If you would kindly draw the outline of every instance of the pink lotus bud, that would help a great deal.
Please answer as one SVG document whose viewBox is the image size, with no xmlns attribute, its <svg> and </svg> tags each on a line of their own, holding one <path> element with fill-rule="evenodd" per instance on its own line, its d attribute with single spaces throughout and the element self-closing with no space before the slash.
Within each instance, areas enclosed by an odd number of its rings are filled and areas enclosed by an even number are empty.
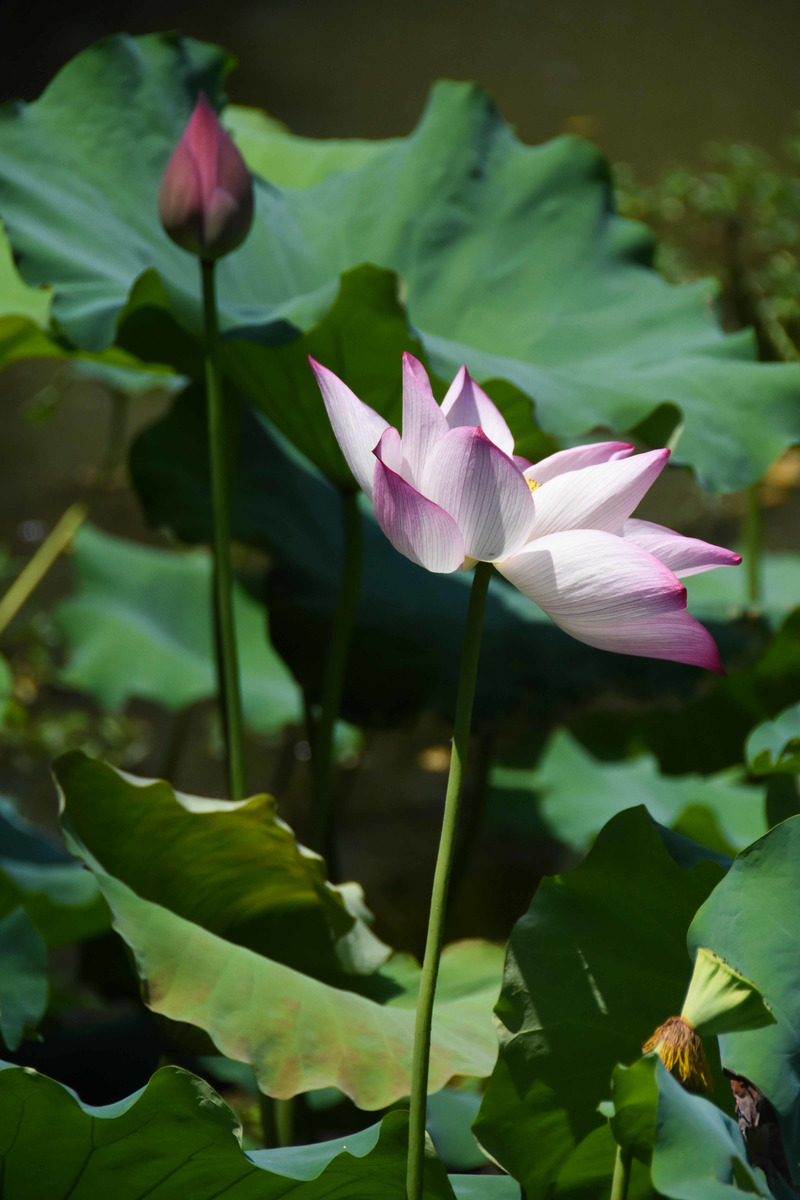
<svg viewBox="0 0 800 1200">
<path fill-rule="evenodd" d="M 235 250 L 247 236 L 252 222 L 253 208 L 252 180 L 241 155 L 230 137 L 221 126 L 214 110 L 202 92 L 191 117 L 166 167 L 159 190 L 159 212 L 162 225 L 171 239 L 184 249 L 206 260 L 214 260 Z"/>
</svg>

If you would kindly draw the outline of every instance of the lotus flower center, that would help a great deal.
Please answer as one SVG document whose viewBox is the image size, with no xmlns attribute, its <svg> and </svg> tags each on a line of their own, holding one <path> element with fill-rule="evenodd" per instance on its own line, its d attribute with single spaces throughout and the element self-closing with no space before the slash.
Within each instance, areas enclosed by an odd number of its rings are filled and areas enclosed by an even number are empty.
<svg viewBox="0 0 800 1200">
<path fill-rule="evenodd" d="M 536 490 L 542 485 L 532 479 L 526 477 L 526 481 L 532 494 Z"/>
</svg>

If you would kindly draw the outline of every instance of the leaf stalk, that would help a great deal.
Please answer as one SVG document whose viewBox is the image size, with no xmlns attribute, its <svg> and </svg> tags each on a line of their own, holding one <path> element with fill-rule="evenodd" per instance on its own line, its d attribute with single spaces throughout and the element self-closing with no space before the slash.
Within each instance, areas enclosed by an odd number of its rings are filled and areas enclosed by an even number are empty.
<svg viewBox="0 0 800 1200">
<path fill-rule="evenodd" d="M 610 1200 L 627 1200 L 629 1185 L 631 1158 L 631 1153 L 618 1145 L 617 1148 L 610 1196 Z"/>
</svg>

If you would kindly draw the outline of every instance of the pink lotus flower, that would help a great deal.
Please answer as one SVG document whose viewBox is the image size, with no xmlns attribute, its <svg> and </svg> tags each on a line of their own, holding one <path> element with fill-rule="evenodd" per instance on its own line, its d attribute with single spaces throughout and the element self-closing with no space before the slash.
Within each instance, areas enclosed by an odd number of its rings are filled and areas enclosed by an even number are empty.
<svg viewBox="0 0 800 1200">
<path fill-rule="evenodd" d="M 533 465 L 514 455 L 513 437 L 500 411 L 462 366 L 440 406 L 435 401 L 425 369 L 412 355 L 403 355 L 403 435 L 359 399 L 332 371 L 310 359 L 337 440 L 359 486 L 372 499 L 378 523 L 397 551 L 432 572 L 453 572 L 486 560 L 547 613 L 556 624 L 578 640 L 602 649 L 699 665 L 724 674 L 716 646 L 706 629 L 686 611 L 686 590 L 679 577 L 742 561 L 736 553 L 630 516 L 670 456 L 666 448 L 632 456 L 633 446 L 622 442 L 603 442 L 560 451 Z"/>
<path fill-rule="evenodd" d="M 191 117 L 165 169 L 159 192 L 159 213 L 163 227 L 172 240 L 184 249 L 209 262 L 231 252 L 244 240 L 252 224 L 253 206 L 252 179 L 236 146 L 220 124 L 216 113 L 202 92 Z"/>
</svg>

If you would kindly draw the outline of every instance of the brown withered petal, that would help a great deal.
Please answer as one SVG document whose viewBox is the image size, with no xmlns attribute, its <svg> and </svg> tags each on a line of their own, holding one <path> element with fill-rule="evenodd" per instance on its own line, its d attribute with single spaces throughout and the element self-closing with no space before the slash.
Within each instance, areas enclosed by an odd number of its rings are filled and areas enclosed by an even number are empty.
<svg viewBox="0 0 800 1200">
<path fill-rule="evenodd" d="M 643 1053 L 656 1052 L 668 1070 L 688 1091 L 696 1093 L 707 1093 L 713 1090 L 713 1081 L 701 1039 L 689 1022 L 682 1017 L 669 1017 L 642 1046 Z"/>
</svg>

